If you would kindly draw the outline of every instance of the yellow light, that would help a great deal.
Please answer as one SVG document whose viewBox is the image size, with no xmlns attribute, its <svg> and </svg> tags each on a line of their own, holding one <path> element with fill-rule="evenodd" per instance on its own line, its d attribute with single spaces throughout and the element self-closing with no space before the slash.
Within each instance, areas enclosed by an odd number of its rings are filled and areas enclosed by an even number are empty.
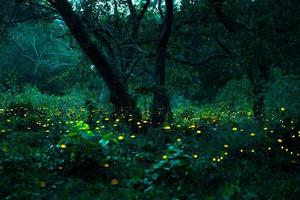
<svg viewBox="0 0 300 200">
<path fill-rule="evenodd" d="M 106 162 L 104 165 L 105 168 L 108 168 L 109 166 L 108 162 L 107 164 Z"/>
<path fill-rule="evenodd" d="M 230 146 L 228 144 L 224 144 L 224 148 L 228 148 Z"/>
<path fill-rule="evenodd" d="M 118 140 L 121 140 L 119 141 L 124 140 L 124 136 L 120 135 L 119 137 L 118 135 Z"/>
<path fill-rule="evenodd" d="M 119 180 L 117 179 L 112 179 L 111 181 L 111 185 L 118 185 L 119 184 Z"/>
<path fill-rule="evenodd" d="M 132 135 L 129 137 L 133 138 L 136 138 L 136 135 Z"/>
<path fill-rule="evenodd" d="M 253 149 L 250 151 L 253 153 L 256 151 Z"/>
<path fill-rule="evenodd" d="M 167 159 L 169 157 L 167 155 L 163 155 L 162 158 L 163 159 Z"/>
<path fill-rule="evenodd" d="M 245 151 L 242 149 L 240 149 L 240 152 L 243 153 Z"/>
<path fill-rule="evenodd" d="M 193 158 L 196 158 L 194 159 L 198 158 L 198 155 L 197 154 L 193 154 Z"/>
<path fill-rule="evenodd" d="M 278 139 L 277 141 L 278 143 L 282 143 L 284 141 L 282 139 Z"/>
<path fill-rule="evenodd" d="M 196 133 L 199 134 L 203 132 L 201 130 L 197 130 Z"/>
<path fill-rule="evenodd" d="M 166 125 L 162 128 L 165 130 L 170 130 L 172 128 L 168 125 Z"/>
<path fill-rule="evenodd" d="M 284 112 L 286 110 L 284 109 L 286 108 L 282 107 L 281 106 L 280 111 Z"/>
<path fill-rule="evenodd" d="M 196 126 L 194 124 L 189 127 L 190 128 L 195 128 Z"/>
<path fill-rule="evenodd" d="M 235 127 L 234 128 L 233 126 L 232 131 L 237 131 L 239 129 Z"/>
<path fill-rule="evenodd" d="M 228 155 L 228 152 L 224 152 L 224 155 Z"/>
<path fill-rule="evenodd" d="M 64 144 L 62 144 L 61 143 L 60 148 L 64 149 L 68 147 Z"/>
<path fill-rule="evenodd" d="M 251 134 L 250 132 L 250 136 L 254 137 L 256 134 L 252 132 Z"/>
<path fill-rule="evenodd" d="M 109 121 L 109 118 L 107 117 L 103 120 L 108 121 Z"/>
<path fill-rule="evenodd" d="M 41 188 L 45 188 L 46 186 L 46 182 L 45 181 L 41 181 L 40 180 L 39 185 Z"/>
<path fill-rule="evenodd" d="M 268 128 L 266 127 L 264 127 L 264 130 L 268 130 Z"/>
<path fill-rule="evenodd" d="M 212 159 L 213 162 L 216 162 L 216 158 L 214 156 Z"/>
</svg>

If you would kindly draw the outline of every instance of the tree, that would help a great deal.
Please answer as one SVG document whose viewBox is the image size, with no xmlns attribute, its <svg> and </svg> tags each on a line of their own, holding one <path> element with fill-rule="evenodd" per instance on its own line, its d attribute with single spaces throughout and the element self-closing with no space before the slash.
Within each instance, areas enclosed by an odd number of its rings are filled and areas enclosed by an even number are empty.
<svg viewBox="0 0 300 200">
<path fill-rule="evenodd" d="M 162 123 L 167 115 L 171 113 L 170 102 L 165 86 L 166 72 L 165 66 L 167 50 L 168 42 L 170 37 L 172 25 L 173 17 L 173 0 L 165 0 L 166 8 L 166 15 L 160 31 L 160 33 L 157 44 L 155 58 L 155 77 L 156 89 L 154 90 L 154 94 L 152 110 L 152 120 L 153 124 L 158 124 Z"/>
<path fill-rule="evenodd" d="M 129 112 L 135 115 L 135 117 L 139 117 L 139 113 L 136 107 L 136 103 L 133 97 L 131 97 L 121 75 L 114 66 L 111 65 L 91 38 L 87 32 L 81 18 L 73 11 L 72 6 L 67 0 L 49 0 L 49 2 L 59 13 L 62 17 L 70 31 L 84 52 L 89 58 L 96 68 L 108 87 L 110 92 L 110 100 L 114 105 L 117 112 L 131 111 Z"/>
</svg>

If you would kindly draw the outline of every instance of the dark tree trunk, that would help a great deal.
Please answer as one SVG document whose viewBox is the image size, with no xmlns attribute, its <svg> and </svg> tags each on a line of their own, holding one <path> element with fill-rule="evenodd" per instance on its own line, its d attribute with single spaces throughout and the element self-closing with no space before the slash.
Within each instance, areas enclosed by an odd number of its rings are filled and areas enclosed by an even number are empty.
<svg viewBox="0 0 300 200">
<path fill-rule="evenodd" d="M 127 90 L 126 84 L 122 80 L 121 75 L 117 73 L 116 69 L 111 65 L 103 55 L 95 43 L 93 43 L 89 35 L 85 29 L 84 25 L 80 17 L 73 11 L 72 6 L 67 0 L 48 0 L 51 4 L 59 13 L 62 17 L 70 31 L 79 44 L 83 51 L 88 57 L 94 65 L 104 80 L 109 89 L 110 93 L 110 100 L 114 105 L 117 112 L 129 112 L 139 117 L 139 113 L 137 110 L 135 101 L 129 94 Z"/>
<path fill-rule="evenodd" d="M 269 74 L 268 71 L 267 67 L 264 65 L 255 64 L 248 73 L 248 76 L 253 86 L 253 115 L 255 120 L 258 124 L 262 124 L 264 115 L 263 110 L 264 110 L 265 102 L 264 104 L 265 98 L 265 85 L 267 82 Z"/>
<path fill-rule="evenodd" d="M 167 115 L 171 113 L 169 96 L 168 95 L 165 88 L 165 64 L 167 48 L 168 41 L 170 36 L 173 18 L 173 0 L 165 0 L 166 6 L 166 16 L 163 25 L 162 25 L 156 51 L 155 60 L 156 63 L 155 68 L 156 88 L 154 92 L 154 96 L 152 108 L 152 124 L 157 125 L 164 121 Z"/>
</svg>

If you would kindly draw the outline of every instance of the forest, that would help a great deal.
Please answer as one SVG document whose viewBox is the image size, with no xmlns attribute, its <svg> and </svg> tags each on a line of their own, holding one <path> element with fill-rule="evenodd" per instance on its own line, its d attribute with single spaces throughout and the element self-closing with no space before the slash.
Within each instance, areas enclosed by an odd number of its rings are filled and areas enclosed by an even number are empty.
<svg viewBox="0 0 300 200">
<path fill-rule="evenodd" d="M 0 0 L 0 199 L 7 200 L 265 200 L 300 200 L 300 191 L 300 5 L 299 0 Z"/>
</svg>

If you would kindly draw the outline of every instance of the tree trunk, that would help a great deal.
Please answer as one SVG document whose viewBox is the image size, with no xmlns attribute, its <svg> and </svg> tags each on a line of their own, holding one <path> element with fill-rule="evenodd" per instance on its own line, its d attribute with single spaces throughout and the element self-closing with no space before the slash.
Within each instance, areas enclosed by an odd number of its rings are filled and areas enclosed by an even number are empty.
<svg viewBox="0 0 300 200">
<path fill-rule="evenodd" d="M 157 125 L 161 123 L 165 120 L 166 116 L 171 113 L 170 104 L 170 100 L 166 91 L 165 86 L 165 63 L 167 48 L 168 41 L 170 37 L 173 18 L 173 0 L 165 0 L 166 6 L 166 16 L 160 32 L 159 40 L 158 40 L 155 58 L 155 79 L 156 77 L 155 83 L 157 87 L 154 92 L 154 95 L 152 109 L 152 121 L 153 125 Z"/>
<path fill-rule="evenodd" d="M 267 82 L 269 73 L 268 74 L 268 70 L 266 66 L 262 64 L 261 65 L 257 64 L 254 65 L 254 66 L 248 73 L 249 78 L 253 86 L 253 97 L 254 95 L 253 102 L 253 108 L 252 106 L 254 119 L 258 124 L 262 124 L 263 116 L 264 115 L 263 110 L 265 105 L 264 100 L 265 102 L 265 90 L 264 90 L 266 82 Z"/>
<path fill-rule="evenodd" d="M 94 65 L 104 80 L 109 89 L 110 93 L 110 100 L 114 105 L 117 112 L 129 112 L 139 117 L 139 113 L 136 107 L 135 101 L 129 94 L 127 90 L 126 84 L 122 80 L 121 75 L 117 73 L 116 69 L 111 65 L 103 55 L 95 43 L 91 39 L 89 35 L 85 29 L 84 25 L 80 17 L 73 11 L 72 6 L 67 0 L 48 0 L 51 5 L 59 12 L 70 31 L 84 52 L 88 57 Z"/>
</svg>

